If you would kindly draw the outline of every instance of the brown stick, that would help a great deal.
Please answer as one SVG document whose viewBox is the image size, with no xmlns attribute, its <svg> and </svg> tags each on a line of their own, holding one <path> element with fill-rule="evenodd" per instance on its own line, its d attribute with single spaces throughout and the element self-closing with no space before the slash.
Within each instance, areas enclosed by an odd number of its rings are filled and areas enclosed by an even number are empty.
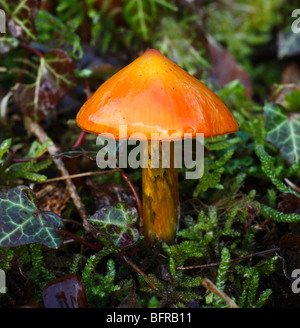
<svg viewBox="0 0 300 328">
<path fill-rule="evenodd" d="M 69 179 L 73 179 L 81 177 L 96 175 L 108 174 L 111 173 L 118 172 L 118 170 L 117 169 L 114 169 L 110 170 L 93 172 L 88 172 L 71 175 L 63 177 L 59 177 L 45 180 L 46 181 L 37 182 L 37 184 L 41 184 L 53 182 Z"/>
<path fill-rule="evenodd" d="M 129 186 L 136 200 L 137 205 L 138 209 L 139 217 L 139 233 L 142 234 L 143 232 L 143 214 L 142 203 L 138 194 L 130 178 L 121 168 L 117 167 L 116 168 L 119 172 L 124 180 Z"/>
<path fill-rule="evenodd" d="M 84 205 L 81 200 L 77 192 L 77 190 L 71 179 L 69 177 L 69 173 L 66 168 L 63 162 L 62 158 L 57 158 L 53 157 L 53 160 L 56 165 L 62 176 L 66 178 L 66 184 L 69 194 L 81 217 L 83 221 L 83 226 L 87 232 L 91 230 L 91 229 L 89 224 L 87 220 L 89 216 Z M 50 139 L 48 135 L 38 123 L 34 122 L 31 118 L 27 116 L 26 118 L 28 123 L 29 129 L 32 134 L 36 136 L 40 143 L 43 143 Z M 55 144 L 51 141 L 48 147 L 48 151 L 51 156 L 54 156 L 59 150 Z"/>
<path fill-rule="evenodd" d="M 230 263 L 251 258 L 255 256 L 263 255 L 269 253 L 276 252 L 280 251 L 280 248 L 275 248 L 267 250 L 266 250 L 250 254 L 242 257 L 236 258 L 231 260 Z M 183 270 L 198 269 L 205 268 L 209 267 L 216 266 L 220 265 L 220 262 L 213 262 L 215 263 L 210 263 L 201 265 L 187 266 L 186 267 L 182 266 L 177 267 L 178 270 Z"/>
<path fill-rule="evenodd" d="M 142 276 L 144 280 L 149 286 L 151 288 L 155 290 L 157 290 L 157 287 L 150 281 L 148 279 L 147 275 L 135 264 L 133 262 L 130 258 L 124 255 L 123 258 L 126 263 L 131 266 L 133 270 Z"/>
<path fill-rule="evenodd" d="M 63 236 L 68 236 L 74 240 L 87 247 L 94 250 L 98 250 L 98 251 L 103 249 L 104 245 L 102 244 L 94 244 L 90 243 L 74 234 L 67 230 L 62 228 L 63 229 L 58 229 L 57 232 Z"/>
<path fill-rule="evenodd" d="M 226 294 L 224 292 L 217 288 L 217 286 L 212 283 L 209 279 L 205 278 L 204 278 L 201 283 L 203 287 L 204 287 L 213 293 L 218 296 L 225 301 L 229 308 L 238 308 L 237 304 Z"/>
</svg>

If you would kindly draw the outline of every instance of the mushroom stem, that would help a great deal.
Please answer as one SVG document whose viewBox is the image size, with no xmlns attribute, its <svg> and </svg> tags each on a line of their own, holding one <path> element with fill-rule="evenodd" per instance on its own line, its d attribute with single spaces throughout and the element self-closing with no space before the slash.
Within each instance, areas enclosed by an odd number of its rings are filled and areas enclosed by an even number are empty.
<svg viewBox="0 0 300 328">
<path fill-rule="evenodd" d="M 148 161 L 148 168 L 143 168 L 142 171 L 143 193 L 143 211 L 144 235 L 146 242 L 151 243 L 158 241 L 162 241 L 170 244 L 174 242 L 178 226 L 179 218 L 179 201 L 178 178 L 177 168 L 174 167 L 174 142 L 170 142 L 170 168 L 164 168 L 162 164 L 163 163 L 162 154 L 162 143 L 161 141 L 157 143 L 150 142 L 147 148 L 145 146 L 146 157 Z M 151 160 L 151 145 L 154 147 L 160 147 L 155 152 L 159 158 L 158 168 L 152 168 L 153 157 Z"/>
</svg>

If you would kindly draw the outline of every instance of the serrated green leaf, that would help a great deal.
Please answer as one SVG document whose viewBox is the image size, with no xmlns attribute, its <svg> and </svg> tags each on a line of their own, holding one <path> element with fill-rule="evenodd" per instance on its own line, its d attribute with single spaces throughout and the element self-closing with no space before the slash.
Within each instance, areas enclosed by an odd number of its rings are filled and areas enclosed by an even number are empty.
<svg viewBox="0 0 300 328">
<path fill-rule="evenodd" d="M 127 208 L 124 203 L 119 203 L 113 207 L 112 206 L 104 207 L 99 210 L 92 215 L 88 220 L 100 233 L 104 237 L 110 240 L 114 245 L 118 247 L 123 248 L 131 246 L 137 242 L 139 238 L 139 234 L 137 229 L 133 225 L 137 222 L 138 216 L 136 208 Z"/>
<path fill-rule="evenodd" d="M 34 195 L 31 189 L 25 186 L 18 186 L 0 194 L 0 247 L 16 247 L 26 244 L 39 243 L 52 248 L 57 248 L 61 245 L 62 241 L 61 237 L 56 234 L 56 228 L 63 227 L 63 222 L 59 216 L 52 212 L 40 211 L 36 204 Z"/>
<path fill-rule="evenodd" d="M 266 140 L 272 143 L 276 148 L 280 149 L 281 156 L 285 159 L 290 163 L 300 161 L 300 114 L 293 113 L 289 115 L 287 115 L 282 107 L 276 104 L 269 103 L 264 108 L 264 112 L 267 118 L 266 124 L 267 136 Z"/>
</svg>

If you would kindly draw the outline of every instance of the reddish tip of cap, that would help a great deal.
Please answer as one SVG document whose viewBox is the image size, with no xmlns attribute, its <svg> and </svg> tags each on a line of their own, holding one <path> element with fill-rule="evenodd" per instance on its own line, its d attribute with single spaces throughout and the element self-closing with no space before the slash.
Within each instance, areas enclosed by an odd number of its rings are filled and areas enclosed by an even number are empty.
<svg viewBox="0 0 300 328">
<path fill-rule="evenodd" d="M 110 133 L 117 139 L 125 139 L 135 133 L 141 133 L 150 139 L 152 133 L 165 134 L 164 140 L 176 133 L 181 139 L 187 133 L 192 133 L 193 137 L 198 133 L 203 133 L 205 137 L 212 137 L 238 131 L 238 124 L 230 111 L 215 93 L 198 80 L 186 72 L 156 49 L 150 49 L 117 73 L 100 86 L 90 99 L 83 105 L 78 114 L 76 120 L 77 125 L 84 130 L 95 134 Z M 119 125 L 126 126 L 127 135 L 119 137 Z"/>
</svg>

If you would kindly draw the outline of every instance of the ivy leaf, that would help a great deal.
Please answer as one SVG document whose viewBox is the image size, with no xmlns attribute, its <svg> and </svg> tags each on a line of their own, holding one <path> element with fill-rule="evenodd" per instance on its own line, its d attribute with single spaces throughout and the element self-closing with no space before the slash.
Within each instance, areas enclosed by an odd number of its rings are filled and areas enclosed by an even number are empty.
<svg viewBox="0 0 300 328">
<path fill-rule="evenodd" d="M 17 39 L 27 42 L 33 40 L 37 40 L 37 35 L 35 23 L 35 18 L 39 9 L 40 4 L 40 0 L 21 0 L 23 1 L 16 0 L 12 0 L 8 1 L 4 0 L 0 0 L 0 6 L 5 12 L 8 19 L 8 28 L 11 35 Z"/>
<path fill-rule="evenodd" d="M 13 94 L 16 101 L 21 109 L 26 115 L 30 115 L 33 119 L 38 120 L 43 118 L 57 105 L 64 95 L 74 87 L 75 78 L 73 61 L 69 55 L 58 49 L 47 51 L 40 59 L 40 63 L 35 82 L 27 85 L 19 83 L 13 88 Z"/>
<path fill-rule="evenodd" d="M 272 143 L 276 148 L 280 149 L 281 156 L 290 163 L 295 162 L 299 162 L 300 158 L 300 114 L 294 113 L 287 115 L 281 106 L 271 103 L 264 106 L 264 112 L 267 118 L 266 122 L 266 126 L 267 134 L 266 140 Z"/>
<path fill-rule="evenodd" d="M 138 216 L 136 208 L 132 207 L 131 208 L 127 208 L 124 203 L 118 203 L 113 207 L 111 206 L 103 207 L 94 213 L 88 220 L 100 233 L 104 238 L 108 239 L 116 246 L 122 248 L 128 247 L 134 244 L 138 241 L 139 235 L 138 231 L 133 225 L 137 222 Z"/>
<path fill-rule="evenodd" d="M 40 211 L 36 204 L 34 195 L 31 189 L 25 186 L 18 186 L 0 194 L 0 247 L 16 247 L 26 244 L 39 243 L 51 248 L 57 248 L 62 244 L 62 239 L 56 233 L 55 229 L 64 226 L 61 218 L 52 212 Z"/>
</svg>

